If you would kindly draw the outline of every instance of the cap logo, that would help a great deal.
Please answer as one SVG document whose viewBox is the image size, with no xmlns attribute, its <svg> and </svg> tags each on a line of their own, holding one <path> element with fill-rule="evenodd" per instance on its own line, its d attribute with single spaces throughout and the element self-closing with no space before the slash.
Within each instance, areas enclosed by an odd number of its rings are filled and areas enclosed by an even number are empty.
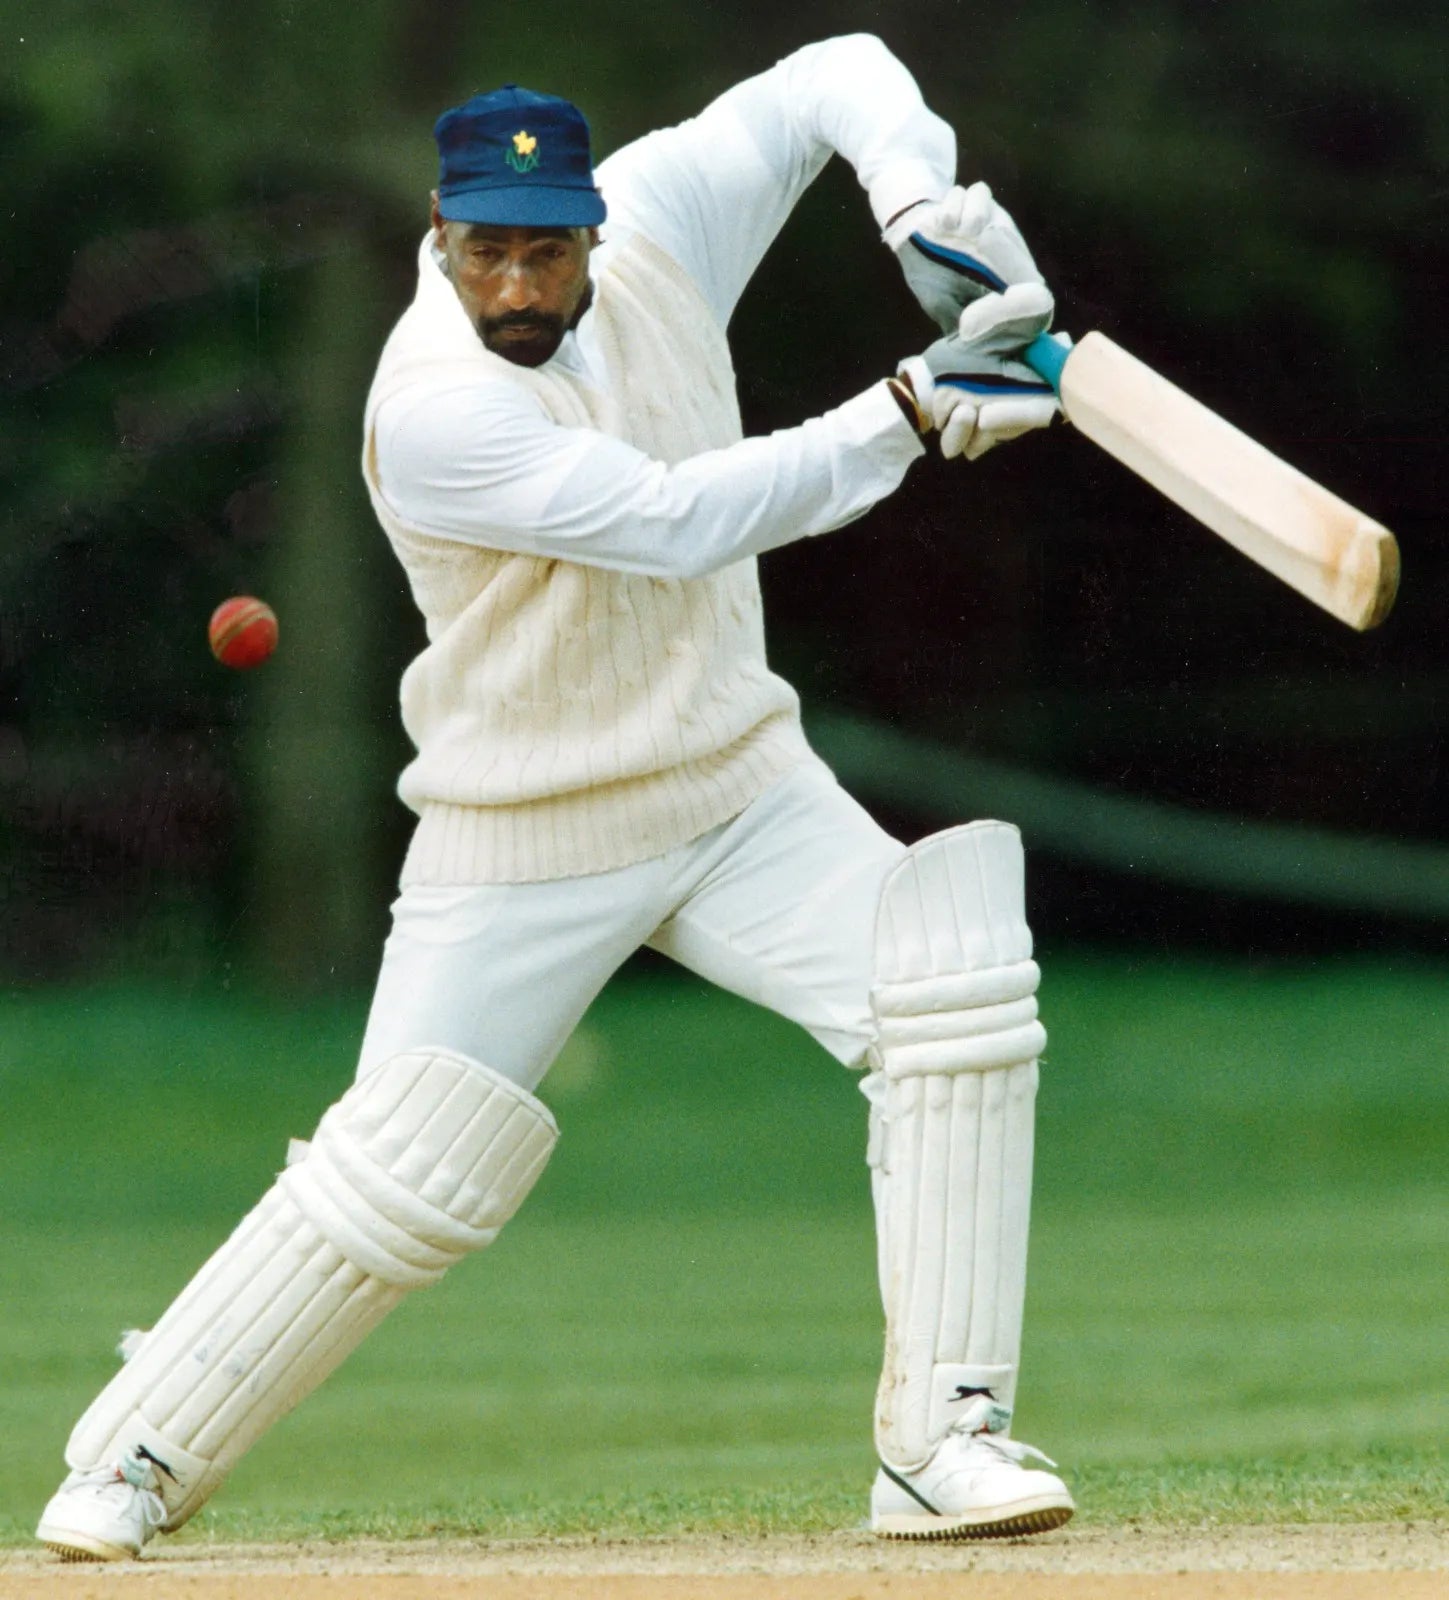
<svg viewBox="0 0 1449 1600">
<path fill-rule="evenodd" d="M 507 152 L 505 158 L 509 166 L 519 173 L 528 173 L 539 166 L 539 157 L 536 151 L 537 139 L 525 131 L 521 130 L 512 137 L 513 149 Z"/>
<path fill-rule="evenodd" d="M 593 173 L 587 120 L 572 102 L 510 84 L 478 95 L 442 113 L 433 127 L 439 155 L 438 186 L 441 214 L 450 221 L 509 227 L 552 228 L 597 227 L 608 214 Z"/>
</svg>

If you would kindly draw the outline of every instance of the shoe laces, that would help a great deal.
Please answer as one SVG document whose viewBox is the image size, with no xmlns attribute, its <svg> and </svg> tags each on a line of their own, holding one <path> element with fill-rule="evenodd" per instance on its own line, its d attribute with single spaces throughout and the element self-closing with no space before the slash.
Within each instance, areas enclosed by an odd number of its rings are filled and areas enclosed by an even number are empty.
<svg viewBox="0 0 1449 1600">
<path fill-rule="evenodd" d="M 124 1488 L 136 1494 L 146 1525 L 151 1528 L 159 1527 L 166 1520 L 167 1510 L 161 1497 L 152 1486 L 155 1481 L 154 1470 L 131 1451 L 127 1451 L 115 1462 L 80 1471 L 76 1475 L 76 1482 L 91 1486 L 102 1494 L 109 1490 Z"/>
<path fill-rule="evenodd" d="M 977 1446 L 994 1452 L 999 1456 L 1017 1465 L 1021 1465 L 1028 1459 L 1042 1463 L 1054 1469 L 1058 1464 L 1042 1451 L 1023 1442 L 1006 1436 L 977 1432 L 969 1436 Z"/>
<path fill-rule="evenodd" d="M 1040 1450 L 1007 1436 L 1003 1430 L 1011 1424 L 1011 1411 L 1000 1405 L 988 1394 L 977 1395 L 948 1431 L 967 1438 L 977 1446 L 993 1452 L 999 1457 L 1017 1465 L 1029 1459 L 1041 1462 L 1054 1469 L 1057 1463 Z"/>
</svg>

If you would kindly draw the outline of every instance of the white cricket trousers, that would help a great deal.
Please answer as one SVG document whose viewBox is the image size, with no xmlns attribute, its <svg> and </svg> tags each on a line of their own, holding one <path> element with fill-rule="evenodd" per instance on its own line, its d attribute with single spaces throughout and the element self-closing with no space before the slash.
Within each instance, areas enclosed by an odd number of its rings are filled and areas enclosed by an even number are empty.
<svg viewBox="0 0 1449 1600">
<path fill-rule="evenodd" d="M 874 926 L 881 884 L 905 851 L 839 785 L 822 762 L 796 767 L 738 816 L 663 856 L 610 872 L 538 883 L 404 888 L 396 902 L 359 1062 L 359 1076 L 392 1056 L 420 1046 L 446 1046 L 485 1064 L 534 1090 L 608 977 L 639 947 L 648 945 L 704 978 L 799 1023 L 843 1063 L 856 1064 L 874 1037 L 870 1005 Z"/>
</svg>

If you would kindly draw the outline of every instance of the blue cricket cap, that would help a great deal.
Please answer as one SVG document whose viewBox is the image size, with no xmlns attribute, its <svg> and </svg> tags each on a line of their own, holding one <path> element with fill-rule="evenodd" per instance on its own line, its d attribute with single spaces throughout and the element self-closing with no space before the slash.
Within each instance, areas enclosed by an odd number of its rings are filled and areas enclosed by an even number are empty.
<svg viewBox="0 0 1449 1600">
<path fill-rule="evenodd" d="M 512 226 L 551 227 L 593 227 L 605 221 L 606 206 L 594 183 L 587 121 L 573 103 L 511 84 L 476 96 L 442 114 L 433 128 L 440 155 L 439 208 L 445 220 Z"/>
</svg>

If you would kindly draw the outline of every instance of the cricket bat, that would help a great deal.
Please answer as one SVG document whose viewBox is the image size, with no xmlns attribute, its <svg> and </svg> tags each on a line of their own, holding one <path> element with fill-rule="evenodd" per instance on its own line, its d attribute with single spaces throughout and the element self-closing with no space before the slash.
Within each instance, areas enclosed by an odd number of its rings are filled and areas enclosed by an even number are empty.
<svg viewBox="0 0 1449 1600">
<path fill-rule="evenodd" d="M 1352 628 L 1364 631 L 1384 621 L 1398 589 L 1398 546 L 1389 531 L 1290 466 L 1098 332 L 1090 332 L 1069 350 L 1043 334 L 1027 347 L 1024 358 L 1059 394 L 1066 417 L 1080 431 L 1248 557 Z"/>
</svg>

